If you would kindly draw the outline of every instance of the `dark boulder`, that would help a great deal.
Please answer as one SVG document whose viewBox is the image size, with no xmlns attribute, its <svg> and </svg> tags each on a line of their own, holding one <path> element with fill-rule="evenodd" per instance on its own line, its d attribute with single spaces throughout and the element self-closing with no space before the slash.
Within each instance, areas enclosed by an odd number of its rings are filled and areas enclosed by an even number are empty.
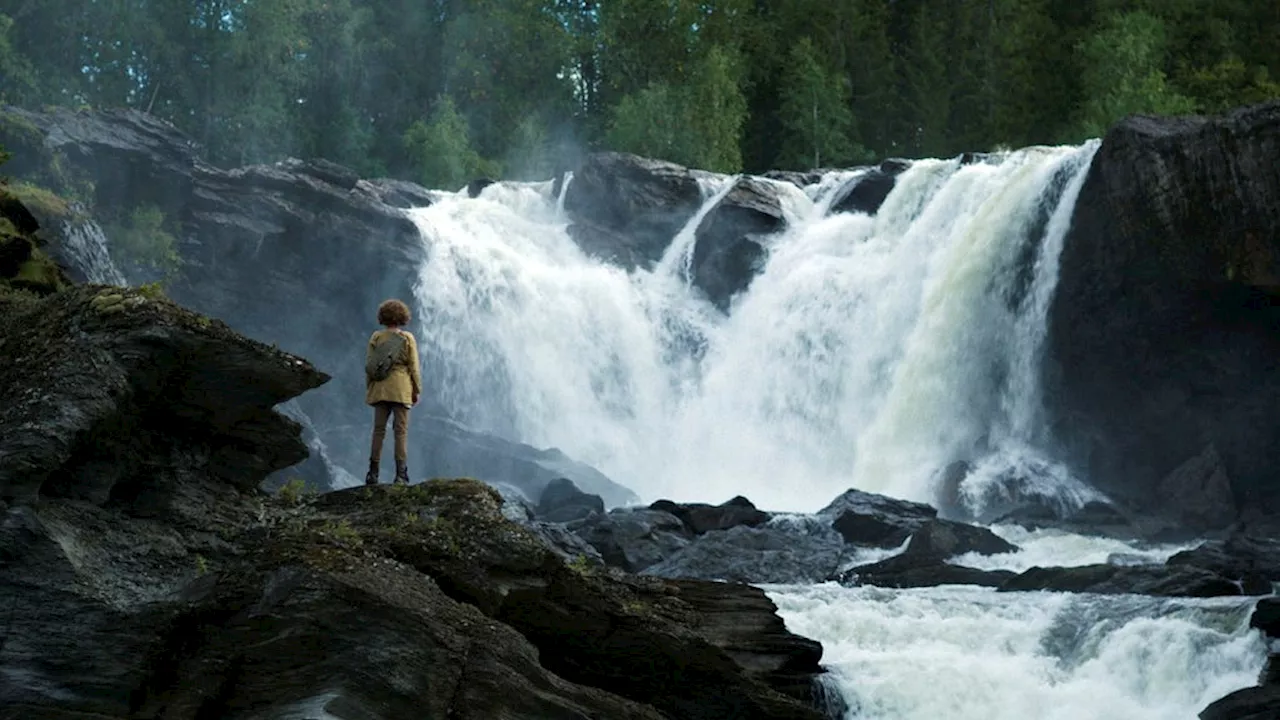
<svg viewBox="0 0 1280 720">
<path fill-rule="evenodd" d="M 1067 510 L 1036 503 L 1023 504 L 992 520 L 992 524 L 1014 524 L 1033 530 L 1040 529 L 1056 529 L 1081 535 L 1111 537 L 1125 539 L 1154 539 L 1153 535 L 1170 529 L 1169 523 L 1153 518 L 1137 518 L 1108 502 L 1095 500 L 1086 503 L 1081 507 Z M 1175 541 L 1173 537 L 1164 540 Z"/>
<path fill-rule="evenodd" d="M 934 557 L 944 559 L 968 553 L 977 553 L 983 555 L 993 555 L 1017 552 L 1019 548 L 985 528 L 944 520 L 935 519 L 921 526 L 912 536 L 905 551 L 905 555 Z"/>
<path fill-rule="evenodd" d="M 739 525 L 727 530 L 714 530 L 698 536 L 669 556 L 643 569 L 643 574 L 671 578 L 691 578 L 750 583 L 815 583 L 827 580 L 848 558 L 850 548 L 828 523 L 814 517 L 778 517 L 763 525 Z"/>
<path fill-rule="evenodd" d="M 1050 591 L 1103 594 L 1135 594 L 1172 597 L 1212 597 L 1241 595 L 1240 587 L 1234 582 L 1217 574 L 1196 568 L 1155 566 L 1122 566 L 1106 564 L 1088 566 L 1033 568 L 1009 579 L 999 587 L 1000 591 Z"/>
<path fill-rule="evenodd" d="M 907 588 L 932 587 L 942 585 L 973 585 L 989 587 L 998 587 L 1013 577 L 1014 573 L 1002 570 L 988 571 L 951 564 L 936 556 L 905 553 L 879 562 L 855 567 L 836 575 L 833 579 L 847 586 L 869 585 L 878 587 Z"/>
<path fill-rule="evenodd" d="M 828 170 L 799 171 L 771 170 L 762 174 L 761 177 L 782 182 L 788 182 L 801 189 L 821 182 Z"/>
<path fill-rule="evenodd" d="M 1250 621 L 1250 627 L 1257 628 L 1270 638 L 1280 639 L 1280 598 L 1262 598 L 1256 606 Z"/>
<path fill-rule="evenodd" d="M 466 187 L 468 197 L 473 199 L 479 197 L 483 190 L 496 182 L 489 178 L 479 178 L 471 180 Z"/>
<path fill-rule="evenodd" d="M 861 174 L 849 180 L 836 190 L 830 206 L 830 213 L 861 213 L 871 215 L 875 214 L 896 185 L 896 177 L 911 165 L 906 161 L 886 160 L 876 167 L 868 168 Z"/>
<path fill-rule="evenodd" d="M 677 503 L 667 500 L 660 500 L 649 505 L 650 509 L 667 512 L 679 518 L 692 535 L 700 535 L 715 530 L 725 530 L 742 525 L 757 526 L 766 523 L 771 517 L 769 513 L 759 510 L 745 497 L 737 496 L 717 506 L 703 503 Z"/>
<path fill-rule="evenodd" d="M 938 511 L 930 506 L 851 489 L 834 500 L 831 504 L 819 511 L 819 516 L 830 521 L 833 528 L 850 544 L 888 548 L 897 547 L 907 540 L 914 532 L 936 517 Z"/>
<path fill-rule="evenodd" d="M 1210 540 L 1193 549 L 1177 553 L 1168 559 L 1167 564 L 1172 567 L 1181 567 L 1202 569 L 1241 583 L 1246 594 L 1255 595 L 1270 594 L 1272 582 L 1280 582 L 1280 541 L 1257 537 L 1242 533 L 1235 533 L 1223 540 Z"/>
<path fill-rule="evenodd" d="M 432 192 L 418 184 L 402 180 L 387 178 L 379 178 L 368 180 L 361 180 L 358 184 L 370 192 L 388 206 L 405 209 L 423 207 L 427 207 L 433 204 L 434 200 Z"/>
<path fill-rule="evenodd" d="M 628 268 L 655 262 L 681 228 L 696 211 L 702 201 L 701 190 L 695 175 L 686 168 L 675 164 L 624 153 L 605 152 L 588 155 L 574 171 L 573 179 L 565 193 L 564 207 L 574 222 L 604 229 L 603 237 L 621 237 L 626 239 L 627 251 L 623 252 L 594 243 L 583 244 L 584 250 L 621 264 Z M 571 231 L 576 240 L 583 233 Z M 597 237 L 592 231 L 588 237 Z"/>
<path fill-rule="evenodd" d="M 1213 444 L 1208 444 L 1200 454 L 1191 458 L 1171 472 L 1159 485 L 1157 491 L 1161 497 L 1177 499 L 1170 509 L 1181 526 L 1192 531 L 1206 531 L 1223 529 L 1233 524 L 1239 517 L 1230 481 L 1220 455 Z"/>
<path fill-rule="evenodd" d="M 1280 511 L 1280 486 L 1274 480 L 1280 461 L 1280 425 L 1273 420 L 1280 401 L 1280 376 L 1273 361 L 1280 353 L 1280 175 L 1275 158 L 1280 155 L 1280 101 L 1209 118 L 1132 116 L 1106 133 L 1083 185 L 1061 257 L 1060 279 L 1048 319 L 1046 394 L 1055 432 L 1077 468 L 1111 496 L 1177 516 L 1194 499 L 1160 494 L 1162 480 L 1211 445 L 1216 448 L 1238 506 L 1273 514 Z"/>
<path fill-rule="evenodd" d="M 323 528 L 333 521 L 350 523 L 362 551 L 397 561 L 431 577 L 450 598 L 475 607 L 494 620 L 516 629 L 538 649 L 541 664 L 562 678 L 651 705 L 673 716 L 696 718 L 744 716 L 767 718 L 818 718 L 816 712 L 770 688 L 771 672 L 788 671 L 788 688 L 796 675 L 817 674 L 820 648 L 779 628 L 760 612 L 776 618 L 775 609 L 759 590 L 714 583 L 675 583 L 608 572 L 582 563 L 564 563 L 534 536 L 502 519 L 498 493 L 480 482 L 435 480 L 406 489 L 386 488 L 370 495 L 360 488 L 322 496 L 311 525 Z"/>
<path fill-rule="evenodd" d="M 275 412 L 274 406 L 329 380 L 304 360 L 234 334 L 224 324 L 191 312 L 153 294 L 128 289 L 81 286 L 38 300 L 0 294 L 0 396 L 8 399 L 0 410 L 0 498 L 32 500 L 38 497 L 72 498 L 98 504 L 147 498 L 159 503 L 170 498 L 175 480 L 151 465 L 151 458 L 180 455 L 185 470 L 198 470 L 248 491 L 269 473 L 305 459 L 308 450 L 299 440 L 299 425 Z"/>
<path fill-rule="evenodd" d="M 568 478 L 559 478 L 552 481 L 543 489 L 536 510 L 538 519 L 550 522 L 564 523 L 582 519 L 594 513 L 604 513 L 605 505 L 600 496 L 583 492 Z"/>
<path fill-rule="evenodd" d="M 1280 720 L 1280 685 L 1272 684 L 1266 686 L 1246 688 L 1232 693 L 1210 705 L 1198 715 L 1201 720 Z"/>
<path fill-rule="evenodd" d="M 775 182 L 755 177 L 745 177 L 738 180 L 730 191 L 703 219 L 696 230 L 696 242 L 692 259 L 693 284 L 702 290 L 711 302 L 723 311 L 727 311 L 732 298 L 747 287 L 761 268 L 765 257 L 763 239 L 784 229 L 786 222 Z"/>
<path fill-rule="evenodd" d="M 677 597 L 697 610 L 699 616 L 695 629 L 724 651 L 751 676 L 791 696 L 809 700 L 809 704 L 814 704 L 811 697 L 815 669 L 821 659 L 823 650 L 819 643 L 790 633 L 777 613 L 777 606 L 759 589 L 746 584 L 728 583 L 710 583 L 693 580 L 677 580 L 671 584 L 678 590 Z"/>
<path fill-rule="evenodd" d="M 639 572 L 674 555 L 689 544 L 691 535 L 680 519 L 666 512 L 644 508 L 615 508 L 606 514 L 592 516 L 570 524 L 569 528 L 597 550 L 608 565 L 630 572 Z"/>
</svg>

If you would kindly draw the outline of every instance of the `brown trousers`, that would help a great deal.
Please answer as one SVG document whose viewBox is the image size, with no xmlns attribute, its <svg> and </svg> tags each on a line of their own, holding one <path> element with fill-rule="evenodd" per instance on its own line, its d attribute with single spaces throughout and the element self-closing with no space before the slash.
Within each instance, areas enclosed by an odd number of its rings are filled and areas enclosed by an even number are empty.
<svg viewBox="0 0 1280 720">
<path fill-rule="evenodd" d="M 407 463 L 407 433 L 409 418 L 409 407 L 400 403 L 384 401 L 374 404 L 374 424 L 372 438 L 371 461 L 375 462 L 379 461 L 382 453 L 382 448 L 386 433 L 386 424 L 389 417 L 393 418 L 394 448 L 394 455 L 397 467 L 404 467 Z"/>
</svg>

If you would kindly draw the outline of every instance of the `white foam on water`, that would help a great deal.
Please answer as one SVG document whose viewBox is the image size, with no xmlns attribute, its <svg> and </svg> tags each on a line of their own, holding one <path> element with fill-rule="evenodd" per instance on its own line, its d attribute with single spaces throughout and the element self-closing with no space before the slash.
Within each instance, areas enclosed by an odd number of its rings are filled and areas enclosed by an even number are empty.
<svg viewBox="0 0 1280 720">
<path fill-rule="evenodd" d="M 852 710 L 847 717 L 862 720 L 1026 720 L 1193 720 L 1206 705 L 1231 691 L 1255 684 L 1266 655 L 1260 633 L 1247 627 L 1253 601 L 1237 598 L 1202 600 L 1036 593 L 1000 593 L 984 588 L 945 587 L 920 590 L 846 588 L 830 584 L 815 586 L 771 586 L 767 589 L 791 631 L 821 641 L 824 647 L 823 664 L 829 667 Z"/>
</svg>

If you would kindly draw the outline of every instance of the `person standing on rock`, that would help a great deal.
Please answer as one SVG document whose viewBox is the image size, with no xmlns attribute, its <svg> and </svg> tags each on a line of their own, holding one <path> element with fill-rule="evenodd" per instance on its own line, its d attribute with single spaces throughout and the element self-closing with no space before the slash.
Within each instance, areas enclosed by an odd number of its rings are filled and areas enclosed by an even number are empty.
<svg viewBox="0 0 1280 720">
<path fill-rule="evenodd" d="M 407 455 L 407 433 L 410 409 L 418 402 L 421 391 L 421 380 L 418 353 L 414 336 L 403 328 L 410 322 L 411 314 L 406 304 L 395 298 L 382 302 L 377 311 L 377 320 L 384 328 L 373 333 L 368 344 L 366 358 L 366 403 L 374 408 L 374 422 L 369 469 L 365 481 L 366 485 L 378 485 L 380 459 L 388 418 L 393 419 L 394 453 L 396 467 L 395 484 L 408 484 Z"/>
</svg>

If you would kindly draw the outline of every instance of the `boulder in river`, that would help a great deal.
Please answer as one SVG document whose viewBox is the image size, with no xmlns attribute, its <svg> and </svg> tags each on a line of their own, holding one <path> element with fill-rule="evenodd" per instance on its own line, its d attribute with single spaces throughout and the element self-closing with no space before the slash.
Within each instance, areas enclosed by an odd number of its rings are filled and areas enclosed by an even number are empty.
<svg viewBox="0 0 1280 720">
<path fill-rule="evenodd" d="M 817 513 L 820 517 L 827 518 L 848 544 L 889 548 L 900 546 L 917 530 L 936 517 L 937 509 L 924 504 L 901 500 L 850 488 Z"/>
<path fill-rule="evenodd" d="M 1107 494 L 1143 508 L 1178 516 L 1191 512 L 1196 522 L 1218 526 L 1230 521 L 1227 505 L 1280 514 L 1280 485 L 1274 481 L 1280 462 L 1280 423 L 1275 423 L 1275 408 L 1280 406 L 1280 376 L 1273 361 L 1280 353 L 1280 179 L 1275 160 L 1280 153 L 1280 102 L 1269 102 L 1214 117 L 1129 117 L 1108 130 L 1083 184 L 1061 255 L 1059 284 L 1049 313 L 1046 346 L 1046 400 L 1055 436 L 1063 443 L 1069 462 Z M 1215 448 L 1226 483 L 1214 471 L 1201 472 L 1190 495 L 1160 492 L 1170 474 L 1190 462 L 1198 464 L 1209 446 Z M 1229 483 L 1230 497 L 1220 490 Z"/>
</svg>

